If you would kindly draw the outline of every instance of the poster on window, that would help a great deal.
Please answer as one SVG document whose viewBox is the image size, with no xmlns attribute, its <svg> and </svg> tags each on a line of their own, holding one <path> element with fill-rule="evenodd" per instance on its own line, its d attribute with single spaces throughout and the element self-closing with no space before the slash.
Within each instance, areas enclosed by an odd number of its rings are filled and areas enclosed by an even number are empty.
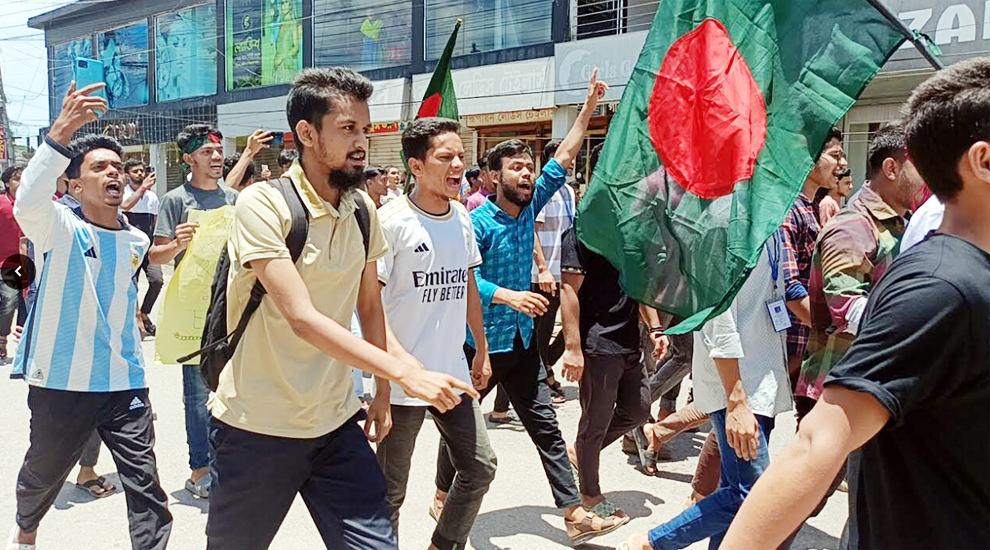
<svg viewBox="0 0 990 550">
<path fill-rule="evenodd" d="M 52 58 L 53 71 L 51 80 L 53 87 L 53 118 L 57 116 L 61 110 L 62 100 L 67 92 L 71 83 L 75 78 L 75 59 L 80 58 L 93 58 L 92 43 L 91 37 L 85 37 L 52 47 Z"/>
<path fill-rule="evenodd" d="M 265 8 L 264 31 L 262 39 L 262 84 L 267 85 L 291 82 L 302 67 L 302 44 L 303 40 L 302 11 L 302 0 L 264 0 Z"/>
<path fill-rule="evenodd" d="M 156 20 L 156 86 L 158 102 L 164 102 L 193 97 L 212 95 L 216 93 L 217 65 L 216 32 L 216 5 L 204 5 L 160 16 Z"/>
<path fill-rule="evenodd" d="M 104 63 L 104 79 L 107 85 L 106 91 L 111 109 L 138 106 L 147 104 L 149 95 L 148 76 L 149 27 L 147 22 L 142 22 L 98 34 L 98 40 L 100 60 Z"/>
<path fill-rule="evenodd" d="M 226 48 L 227 52 L 226 78 L 228 90 L 285 83 L 291 82 L 302 67 L 302 53 L 303 33 L 301 0 L 234 0 L 227 2 Z"/>
<path fill-rule="evenodd" d="M 228 90 L 232 90 L 260 86 L 262 82 L 262 47 L 263 6 L 261 1 L 253 0 L 236 0 L 227 3 L 226 40 L 227 57 L 226 70 Z"/>
</svg>

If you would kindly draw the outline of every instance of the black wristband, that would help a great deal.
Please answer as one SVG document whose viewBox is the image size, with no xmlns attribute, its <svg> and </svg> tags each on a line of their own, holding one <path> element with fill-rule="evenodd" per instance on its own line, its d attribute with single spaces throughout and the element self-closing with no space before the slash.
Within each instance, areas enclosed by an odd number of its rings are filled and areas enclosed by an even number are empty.
<svg viewBox="0 0 990 550">
<path fill-rule="evenodd" d="M 664 334 L 664 329 L 661 327 L 656 327 L 654 328 L 650 328 L 649 330 L 649 334 Z"/>
</svg>

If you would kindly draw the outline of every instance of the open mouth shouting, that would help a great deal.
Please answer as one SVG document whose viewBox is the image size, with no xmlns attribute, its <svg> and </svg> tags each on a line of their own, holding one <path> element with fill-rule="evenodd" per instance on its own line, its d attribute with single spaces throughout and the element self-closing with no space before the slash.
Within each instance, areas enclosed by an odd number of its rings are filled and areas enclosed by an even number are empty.
<svg viewBox="0 0 990 550">
<path fill-rule="evenodd" d="M 107 183 L 104 189 L 108 197 L 112 199 L 121 199 L 123 194 L 123 184 L 118 181 L 111 181 Z"/>
</svg>

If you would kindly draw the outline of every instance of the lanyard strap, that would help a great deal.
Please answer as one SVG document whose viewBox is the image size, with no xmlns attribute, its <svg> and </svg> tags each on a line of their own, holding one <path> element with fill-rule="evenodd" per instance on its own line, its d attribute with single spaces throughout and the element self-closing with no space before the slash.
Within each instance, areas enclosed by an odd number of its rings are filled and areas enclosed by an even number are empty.
<svg viewBox="0 0 990 550">
<path fill-rule="evenodd" d="M 779 232 L 775 231 L 772 236 L 773 242 L 773 248 L 771 251 L 769 239 L 765 245 L 769 261 L 770 262 L 772 279 L 776 284 L 779 276 L 780 258 L 781 250 L 779 236 Z"/>
</svg>

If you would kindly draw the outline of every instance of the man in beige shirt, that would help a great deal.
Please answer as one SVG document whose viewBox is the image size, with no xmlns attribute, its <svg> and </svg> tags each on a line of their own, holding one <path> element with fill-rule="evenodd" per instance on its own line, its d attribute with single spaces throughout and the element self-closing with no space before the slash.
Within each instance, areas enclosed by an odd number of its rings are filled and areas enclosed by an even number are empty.
<svg viewBox="0 0 990 550">
<path fill-rule="evenodd" d="M 375 261 L 388 251 L 375 210 L 368 195 L 355 189 L 363 179 L 370 116 L 367 102 L 372 92 L 371 82 L 351 70 L 335 68 L 303 70 L 288 96 L 288 118 L 302 152 L 287 174 L 309 215 L 309 230 L 302 254 L 294 266 L 285 242 L 291 226 L 291 215 L 284 196 L 270 184 L 248 187 L 239 197 L 228 250 L 231 262 L 228 292 L 228 324 L 237 322 L 257 279 L 268 292 L 249 324 L 208 405 L 213 415 L 210 437 L 215 453 L 211 509 L 208 527 L 208 549 L 268 548 L 297 493 L 302 495 L 328 549 L 396 549 L 397 543 L 386 502 L 386 484 L 367 440 L 380 441 L 391 428 L 389 381 L 444 412 L 459 404 L 462 392 L 479 397 L 471 385 L 444 374 L 426 371 L 420 362 L 397 346 L 386 353 L 385 323 Z M 358 424 L 361 406 L 352 388 L 351 365 L 378 377 L 378 389 L 362 433 Z M 367 252 L 356 212 L 358 201 L 365 201 L 370 218 Z M 348 327 L 356 307 L 367 343 L 352 335 Z"/>
</svg>

